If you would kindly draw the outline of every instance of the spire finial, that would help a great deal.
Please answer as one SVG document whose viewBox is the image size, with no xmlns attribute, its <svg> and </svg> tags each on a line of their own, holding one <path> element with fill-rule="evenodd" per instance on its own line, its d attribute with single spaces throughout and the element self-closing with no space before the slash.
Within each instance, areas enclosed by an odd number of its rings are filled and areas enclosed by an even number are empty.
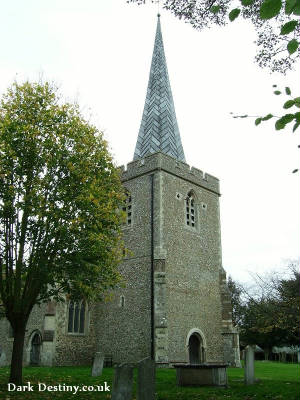
<svg viewBox="0 0 300 400">
<path fill-rule="evenodd" d="M 158 11 L 157 16 L 159 19 L 160 15 L 160 0 L 156 0 L 157 6 L 158 4 L 157 13 Z"/>
</svg>

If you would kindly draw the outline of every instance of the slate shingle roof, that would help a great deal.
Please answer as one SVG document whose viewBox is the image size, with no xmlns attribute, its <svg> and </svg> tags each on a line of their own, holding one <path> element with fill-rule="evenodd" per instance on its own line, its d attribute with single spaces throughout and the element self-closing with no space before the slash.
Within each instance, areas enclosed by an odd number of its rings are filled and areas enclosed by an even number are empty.
<svg viewBox="0 0 300 400">
<path fill-rule="evenodd" d="M 173 157 L 178 160 L 185 162 L 185 158 L 177 122 L 166 62 L 161 31 L 160 19 L 158 14 L 157 27 L 149 79 L 144 109 L 136 146 L 134 156 L 134 160 L 142 158 L 146 155 L 160 151 Z"/>
</svg>

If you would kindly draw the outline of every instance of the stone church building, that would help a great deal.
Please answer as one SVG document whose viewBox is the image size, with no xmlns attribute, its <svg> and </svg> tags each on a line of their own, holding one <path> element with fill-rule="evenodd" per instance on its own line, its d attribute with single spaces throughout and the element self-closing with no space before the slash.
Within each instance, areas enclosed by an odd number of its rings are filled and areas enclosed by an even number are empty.
<svg viewBox="0 0 300 400">
<path fill-rule="evenodd" d="M 119 268 L 126 281 L 126 287 L 114 291 L 111 301 L 90 305 L 80 302 L 67 301 L 58 305 L 53 302 L 34 308 L 27 326 L 24 355 L 24 363 L 35 365 L 90 365 L 95 351 L 104 352 L 107 361 L 112 363 L 135 362 L 151 355 L 160 366 L 168 366 L 175 362 L 226 362 L 239 367 L 239 352 L 238 335 L 232 324 L 231 305 L 229 293 L 226 283 L 226 273 L 222 267 L 219 204 L 220 191 L 218 179 L 186 164 L 175 112 L 165 57 L 159 15 L 157 27 L 149 80 L 145 104 L 133 159 L 126 168 L 122 167 L 122 180 L 126 193 L 124 208 L 127 218 L 123 229 L 125 245 L 129 250 Z M 0 322 L 0 366 L 10 364 L 13 337 L 8 321 L 3 318 Z"/>
</svg>

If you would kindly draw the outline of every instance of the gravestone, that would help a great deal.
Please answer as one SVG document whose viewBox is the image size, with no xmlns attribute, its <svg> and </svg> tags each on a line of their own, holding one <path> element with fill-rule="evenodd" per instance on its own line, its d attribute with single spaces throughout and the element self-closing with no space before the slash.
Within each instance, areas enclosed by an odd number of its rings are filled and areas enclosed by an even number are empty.
<svg viewBox="0 0 300 400">
<path fill-rule="evenodd" d="M 154 400 L 155 396 L 155 361 L 149 358 L 145 358 L 138 363 L 137 389 L 137 400 Z"/>
<path fill-rule="evenodd" d="M 247 346 L 245 350 L 245 357 L 244 376 L 244 381 L 246 385 L 254 384 L 255 379 L 254 376 L 254 347 L 252 346 Z"/>
<path fill-rule="evenodd" d="M 128 364 L 121 364 L 115 368 L 115 372 L 114 377 L 112 389 L 112 395 L 111 400 L 132 400 L 133 378 L 133 366 Z"/>
<path fill-rule="evenodd" d="M 92 377 L 101 376 L 103 368 L 104 358 L 104 354 L 103 354 L 100 352 L 96 352 L 95 355 L 92 368 Z"/>
</svg>

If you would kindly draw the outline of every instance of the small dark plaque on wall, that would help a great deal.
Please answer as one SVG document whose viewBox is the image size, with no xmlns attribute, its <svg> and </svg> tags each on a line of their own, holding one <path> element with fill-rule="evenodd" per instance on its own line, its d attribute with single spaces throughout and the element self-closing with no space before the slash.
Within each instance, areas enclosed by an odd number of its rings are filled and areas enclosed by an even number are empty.
<svg viewBox="0 0 300 400">
<path fill-rule="evenodd" d="M 52 330 L 45 330 L 43 334 L 43 341 L 45 341 L 52 342 L 54 338 L 54 331 Z"/>
</svg>

